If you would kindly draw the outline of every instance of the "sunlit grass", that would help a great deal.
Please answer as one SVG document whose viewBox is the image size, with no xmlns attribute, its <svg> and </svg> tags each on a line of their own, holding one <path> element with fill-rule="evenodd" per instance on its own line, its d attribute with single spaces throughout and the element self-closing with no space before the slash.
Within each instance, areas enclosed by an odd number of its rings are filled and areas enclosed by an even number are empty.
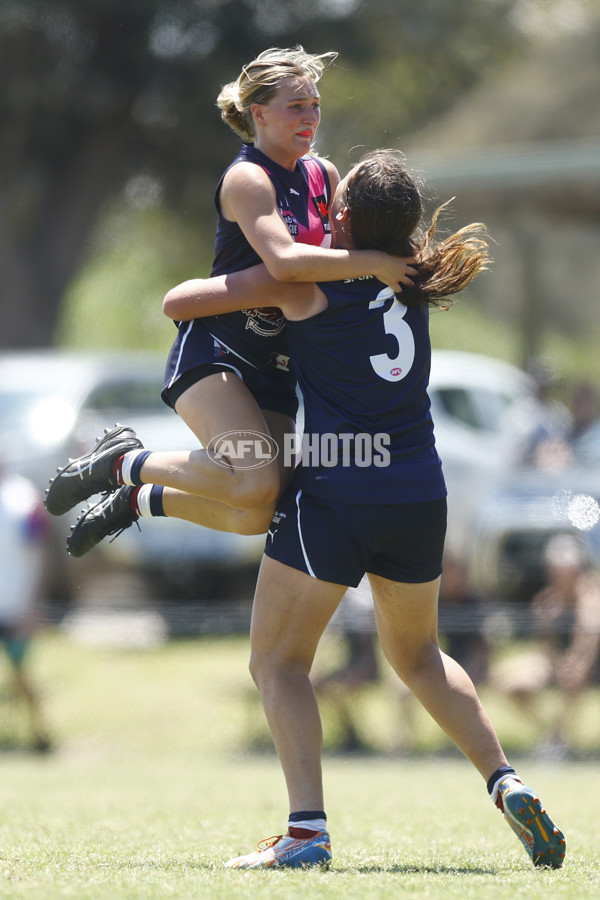
<svg viewBox="0 0 600 900">
<path fill-rule="evenodd" d="M 595 802 L 600 780 L 595 763 L 542 765 L 525 758 L 516 761 L 525 779 L 532 782 L 567 835 L 570 860 L 560 872 L 536 871 L 488 798 L 481 777 L 460 757 L 443 755 L 414 759 L 402 758 L 391 750 L 364 756 L 325 755 L 324 768 L 328 814 L 335 859 L 330 871 L 230 872 L 222 864 L 231 855 L 251 850 L 258 840 L 284 829 L 288 809 L 283 780 L 273 752 L 254 753 L 248 748 L 262 723 L 262 712 L 253 698 L 246 667 L 247 641 L 244 637 L 171 643 L 146 651 L 87 648 L 50 633 L 40 640 L 32 659 L 32 671 L 43 688 L 46 708 L 57 740 L 57 750 L 46 758 L 16 752 L 1 755 L 0 873 L 3 897 L 90 900 L 129 898 L 289 898 L 298 894 L 326 898 L 459 897 L 592 898 L 600 888 L 600 858 L 592 837 L 597 827 Z M 391 699 L 383 689 L 372 696 L 371 733 L 385 734 Z"/>
</svg>

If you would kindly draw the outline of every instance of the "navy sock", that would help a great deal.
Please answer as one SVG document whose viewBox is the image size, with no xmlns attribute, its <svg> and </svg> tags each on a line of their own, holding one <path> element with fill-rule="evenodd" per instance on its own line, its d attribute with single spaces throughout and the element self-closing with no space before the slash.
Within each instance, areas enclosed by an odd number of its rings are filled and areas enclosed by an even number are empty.
<svg viewBox="0 0 600 900">
<path fill-rule="evenodd" d="M 327 819 L 325 812 L 321 810 L 317 810 L 315 811 L 300 811 L 289 814 L 288 822 L 296 822 L 313 819 Z"/>
<path fill-rule="evenodd" d="M 144 517 L 150 517 L 165 516 L 163 504 L 163 486 L 157 485 L 144 484 L 133 488 L 131 496 L 131 503 L 133 511 L 139 516 Z"/>
<path fill-rule="evenodd" d="M 153 485 L 151 489 L 150 498 L 150 505 L 151 515 L 154 517 L 160 516 L 164 517 L 165 515 L 163 504 L 163 495 L 164 487 L 160 485 Z"/>
<path fill-rule="evenodd" d="M 134 485 L 140 485 L 143 483 L 140 476 L 140 472 L 143 465 L 151 451 L 140 451 L 134 462 L 131 464 L 131 483 Z"/>
<path fill-rule="evenodd" d="M 515 775 L 516 777 L 516 772 L 513 767 L 506 765 L 508 766 L 503 766 L 496 770 L 490 777 L 487 782 L 487 789 L 489 794 L 491 795 L 493 791 L 495 785 L 498 780 L 504 776 L 509 775 Z"/>
</svg>

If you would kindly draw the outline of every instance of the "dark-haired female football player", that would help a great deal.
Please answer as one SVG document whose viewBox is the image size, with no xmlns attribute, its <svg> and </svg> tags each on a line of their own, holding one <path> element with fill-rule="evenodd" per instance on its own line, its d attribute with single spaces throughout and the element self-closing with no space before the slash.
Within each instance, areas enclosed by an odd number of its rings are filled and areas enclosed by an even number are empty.
<svg viewBox="0 0 600 900">
<path fill-rule="evenodd" d="M 418 234 L 422 205 L 419 190 L 399 154 L 379 150 L 360 161 L 337 187 L 333 210 L 338 246 L 349 249 L 374 247 L 419 259 L 415 285 L 400 296 L 372 276 L 316 285 L 275 285 L 263 266 L 207 281 L 192 281 L 166 297 L 166 313 L 179 319 L 241 306 L 256 294 L 276 296 L 286 318 L 290 349 L 305 403 L 303 454 L 291 483 L 278 502 L 267 540 L 254 600 L 251 630 L 251 673 L 261 693 L 265 712 L 286 780 L 290 812 L 286 833 L 262 843 L 257 851 L 229 860 L 229 868 L 326 865 L 332 857 L 324 807 L 321 764 L 322 728 L 310 673 L 318 642 L 348 586 L 357 586 L 366 571 L 372 588 L 378 633 L 385 655 L 400 678 L 485 779 L 489 792 L 536 866 L 561 867 L 566 843 L 531 788 L 524 785 L 508 762 L 472 683 L 460 665 L 440 650 L 437 637 L 437 606 L 446 524 L 446 488 L 436 448 L 427 392 L 431 353 L 428 329 L 429 307 L 462 290 L 488 261 L 484 227 L 471 224 L 437 243 L 434 236 L 439 209 L 425 234 Z"/>
</svg>

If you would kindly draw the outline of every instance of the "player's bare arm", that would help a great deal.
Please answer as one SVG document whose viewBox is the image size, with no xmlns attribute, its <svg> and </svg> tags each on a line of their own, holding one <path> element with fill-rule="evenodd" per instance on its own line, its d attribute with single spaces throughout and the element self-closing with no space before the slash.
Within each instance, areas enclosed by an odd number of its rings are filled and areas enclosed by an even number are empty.
<svg viewBox="0 0 600 900">
<path fill-rule="evenodd" d="M 327 306 L 325 297 L 316 285 L 309 283 L 283 284 L 273 279 L 264 265 L 259 265 L 238 272 L 201 279 L 191 279 L 171 289 L 164 297 L 163 310 L 166 316 L 176 321 L 188 321 L 192 319 L 232 312 L 254 306 L 278 306 L 288 318 L 300 319 L 314 314 Z"/>
</svg>

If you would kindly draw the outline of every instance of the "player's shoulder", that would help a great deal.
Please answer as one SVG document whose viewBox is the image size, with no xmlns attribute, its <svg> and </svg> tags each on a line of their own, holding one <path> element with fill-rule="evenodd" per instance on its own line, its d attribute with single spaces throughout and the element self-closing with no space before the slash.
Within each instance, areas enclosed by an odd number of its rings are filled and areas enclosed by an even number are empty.
<svg viewBox="0 0 600 900">
<path fill-rule="evenodd" d="M 224 175 L 221 185 L 220 194 L 222 210 L 226 217 L 235 220 L 237 217 L 231 204 L 237 206 L 238 203 L 263 204 L 273 205 L 274 199 L 274 186 L 267 173 L 256 163 L 245 161 L 239 161 L 232 165 Z"/>
<path fill-rule="evenodd" d="M 267 171 L 257 162 L 241 159 L 233 162 L 223 176 L 223 185 L 230 185 L 243 186 L 248 183 L 257 185 L 272 184 Z"/>
</svg>

